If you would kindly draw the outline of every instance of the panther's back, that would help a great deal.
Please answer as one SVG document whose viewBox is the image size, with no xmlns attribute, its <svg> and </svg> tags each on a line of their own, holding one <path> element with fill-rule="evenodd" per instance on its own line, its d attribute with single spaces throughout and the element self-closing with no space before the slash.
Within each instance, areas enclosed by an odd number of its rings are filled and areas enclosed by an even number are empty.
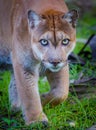
<svg viewBox="0 0 96 130">
<path fill-rule="evenodd" d="M 2 69 L 6 69 L 11 63 L 10 56 L 10 52 L 11 38 L 12 34 L 11 36 L 11 28 L 10 23 L 11 25 L 11 18 L 10 20 L 11 15 L 12 3 L 14 0 L 0 0 L 0 70 Z"/>
<path fill-rule="evenodd" d="M 8 47 L 6 48 L 9 48 L 11 40 L 11 35 L 12 37 L 11 32 L 11 28 L 10 23 L 11 25 L 11 18 L 10 20 L 11 15 L 12 3 L 14 0 L 0 0 L 0 49 Z"/>
</svg>

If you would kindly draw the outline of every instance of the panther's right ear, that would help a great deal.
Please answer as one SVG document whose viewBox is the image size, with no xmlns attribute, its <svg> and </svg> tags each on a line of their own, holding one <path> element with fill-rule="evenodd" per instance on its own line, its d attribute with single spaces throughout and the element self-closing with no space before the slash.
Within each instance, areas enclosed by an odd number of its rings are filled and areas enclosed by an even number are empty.
<svg viewBox="0 0 96 130">
<path fill-rule="evenodd" d="M 31 10 L 29 10 L 28 13 L 28 21 L 29 25 L 31 28 L 32 29 L 36 27 L 38 24 L 39 26 L 39 24 L 42 20 L 42 19 L 35 11 Z"/>
</svg>

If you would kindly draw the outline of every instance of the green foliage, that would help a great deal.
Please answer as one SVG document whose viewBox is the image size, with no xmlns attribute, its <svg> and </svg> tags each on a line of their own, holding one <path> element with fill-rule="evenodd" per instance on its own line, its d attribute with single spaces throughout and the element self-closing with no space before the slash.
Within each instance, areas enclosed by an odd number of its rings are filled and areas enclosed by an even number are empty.
<svg viewBox="0 0 96 130">
<path fill-rule="evenodd" d="M 89 13 L 85 13 L 87 14 L 82 16 L 84 17 L 79 18 L 78 22 L 77 35 L 78 38 L 86 38 L 90 37 L 90 34 L 92 34 L 96 33 L 96 28 L 95 30 L 96 26 L 96 17 L 92 16 L 92 14 L 88 12 Z M 84 20 L 79 20 L 82 18 Z M 95 27 L 95 28 L 94 29 L 94 27 Z"/>
<path fill-rule="evenodd" d="M 2 95 L 0 95 L 0 130 L 38 130 L 76 130 L 86 130 L 84 129 L 90 126 L 96 122 L 96 97 L 89 99 L 85 98 L 81 100 L 78 99 L 77 95 L 73 96 L 74 95 L 69 94 L 69 98 L 63 103 L 54 108 L 50 108 L 49 104 L 44 107 L 44 111 L 48 117 L 49 121 L 49 125 L 45 127 L 43 124 L 39 123 L 33 124 L 30 126 L 28 126 L 24 125 L 24 121 L 23 121 L 21 112 L 15 113 L 16 112 L 11 112 L 9 103 L 8 102 L 8 86 L 10 78 L 10 74 L 6 72 L 3 76 L 4 81 L 0 81 L 0 90 L 2 91 Z M 47 81 L 46 80 L 42 81 L 44 79 L 40 79 L 39 84 L 41 93 L 49 90 L 49 86 Z M 75 72 L 76 74 L 75 69 L 77 70 L 77 67 L 73 69 L 71 74 L 72 76 Z M 6 80 L 7 79 L 9 80 Z"/>
</svg>

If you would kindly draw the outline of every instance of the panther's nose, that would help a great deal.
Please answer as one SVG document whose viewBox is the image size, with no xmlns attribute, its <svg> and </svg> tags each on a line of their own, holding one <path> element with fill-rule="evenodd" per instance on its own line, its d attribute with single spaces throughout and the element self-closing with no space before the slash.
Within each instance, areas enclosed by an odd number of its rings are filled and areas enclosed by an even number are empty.
<svg viewBox="0 0 96 130">
<path fill-rule="evenodd" d="M 60 62 L 61 61 L 52 61 L 50 62 L 53 66 L 54 65 L 55 68 Z"/>
</svg>

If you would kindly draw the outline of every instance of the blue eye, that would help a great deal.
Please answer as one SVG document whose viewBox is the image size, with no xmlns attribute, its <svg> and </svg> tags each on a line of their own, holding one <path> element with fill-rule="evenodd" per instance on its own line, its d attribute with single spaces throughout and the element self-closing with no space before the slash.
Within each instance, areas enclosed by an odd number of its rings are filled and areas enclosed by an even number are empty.
<svg viewBox="0 0 96 130">
<path fill-rule="evenodd" d="M 50 43 L 45 39 L 41 39 L 39 42 L 42 44 L 40 45 L 46 46 Z"/>
<path fill-rule="evenodd" d="M 66 38 L 67 39 L 63 39 L 62 41 L 62 45 L 66 45 L 65 46 L 69 44 L 70 40 Z"/>
</svg>

